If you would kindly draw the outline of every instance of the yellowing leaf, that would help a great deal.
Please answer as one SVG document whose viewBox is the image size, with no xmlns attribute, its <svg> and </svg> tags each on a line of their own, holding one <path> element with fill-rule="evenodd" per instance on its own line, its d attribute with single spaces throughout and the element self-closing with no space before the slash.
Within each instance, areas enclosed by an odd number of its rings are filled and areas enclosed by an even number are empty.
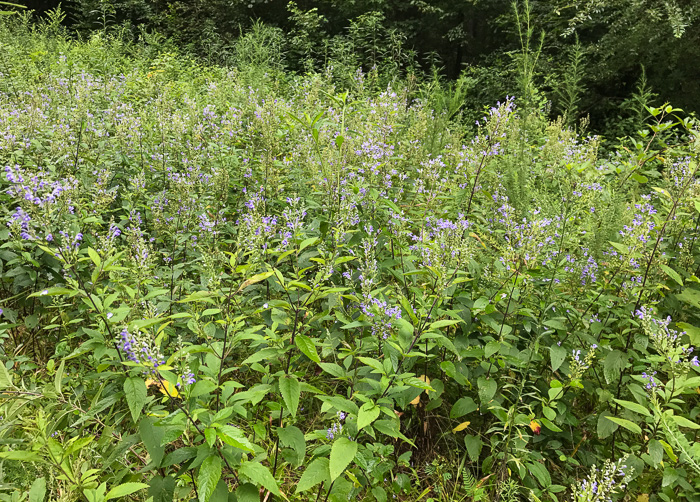
<svg viewBox="0 0 700 502">
<path fill-rule="evenodd" d="M 152 379 L 147 379 L 145 383 L 147 387 L 156 386 L 160 392 L 166 396 L 176 398 L 180 397 L 179 391 L 178 391 L 176 386 L 165 380 L 160 381 L 156 381 Z"/>
<path fill-rule="evenodd" d="M 533 420 L 532 420 L 529 425 L 532 431 L 537 435 L 539 435 L 541 431 L 541 426 L 537 421 Z"/>
<path fill-rule="evenodd" d="M 411 405 L 416 406 L 419 404 L 420 400 L 420 393 L 417 397 L 410 402 Z"/>
<path fill-rule="evenodd" d="M 485 249 L 486 247 L 486 246 L 478 235 L 472 232 L 471 232 L 468 234 L 472 237 L 477 239 L 481 244 Z"/>
<path fill-rule="evenodd" d="M 263 273 L 257 274 L 243 282 L 236 292 L 236 294 L 251 285 L 259 282 L 266 279 L 271 276 L 274 275 L 274 271 L 268 271 Z"/>
<path fill-rule="evenodd" d="M 469 426 L 471 422 L 470 421 L 466 421 L 464 422 L 463 422 L 454 428 L 453 428 L 452 432 L 455 433 L 461 431 L 465 429 Z"/>
</svg>

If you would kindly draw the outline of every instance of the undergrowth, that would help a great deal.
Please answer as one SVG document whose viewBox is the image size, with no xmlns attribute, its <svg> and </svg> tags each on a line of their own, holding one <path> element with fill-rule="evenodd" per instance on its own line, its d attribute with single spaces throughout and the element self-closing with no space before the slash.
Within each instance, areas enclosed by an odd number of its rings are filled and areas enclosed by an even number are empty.
<svg viewBox="0 0 700 502">
<path fill-rule="evenodd" d="M 236 68 L 206 66 L 148 45 L 137 47 L 102 32 L 80 43 L 65 36 L 54 18 L 38 26 L 14 21 L 1 25 L 0 144 L 4 173 L 1 179 L 0 315 L 0 498 L 11 501 L 192 500 L 451 500 L 695 500 L 699 497 L 698 346 L 700 185 L 697 177 L 698 125 L 670 106 L 646 107 L 645 128 L 602 154 L 602 138 L 576 133 L 578 80 L 565 82 L 560 99 L 565 118 L 550 122 L 531 80 L 523 81 L 524 100 L 508 97 L 484 110 L 476 124 L 466 124 L 461 104 L 473 85 L 466 76 L 450 87 L 413 77 L 385 81 L 380 70 L 328 68 L 299 78 L 283 74 L 275 57 L 240 59 Z M 371 18 L 354 35 L 371 37 Z M 275 55 L 274 37 L 268 33 L 266 50 Z M 529 49 L 519 61 L 531 72 Z"/>
</svg>

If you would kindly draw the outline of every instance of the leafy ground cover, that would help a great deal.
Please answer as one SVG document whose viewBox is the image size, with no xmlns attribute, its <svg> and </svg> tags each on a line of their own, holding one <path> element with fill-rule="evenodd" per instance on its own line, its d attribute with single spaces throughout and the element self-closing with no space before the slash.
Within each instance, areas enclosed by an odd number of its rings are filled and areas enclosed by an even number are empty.
<svg viewBox="0 0 700 502">
<path fill-rule="evenodd" d="M 0 495 L 6 500 L 192 500 L 207 501 L 310 500 L 697 500 L 700 491 L 699 392 L 698 331 L 700 188 L 697 177 L 698 124 L 670 106 L 649 109 L 648 128 L 616 147 L 578 132 L 511 98 L 486 109 L 476 126 L 461 123 L 444 90 L 408 80 L 379 85 L 376 73 L 355 72 L 340 88 L 332 72 L 289 78 L 266 66 L 204 67 L 184 58 L 97 35 L 82 43 L 69 40 L 51 23 L 37 26 L 1 24 L 0 154 L 3 160 L 0 262 L 2 364 L 0 368 Z"/>
</svg>

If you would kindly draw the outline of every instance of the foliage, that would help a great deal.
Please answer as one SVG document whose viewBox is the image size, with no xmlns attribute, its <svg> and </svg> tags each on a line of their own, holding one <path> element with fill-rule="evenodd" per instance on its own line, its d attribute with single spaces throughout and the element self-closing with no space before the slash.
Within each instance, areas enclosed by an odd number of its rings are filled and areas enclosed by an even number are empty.
<svg viewBox="0 0 700 502">
<path fill-rule="evenodd" d="M 648 93 L 638 92 L 646 112 L 639 132 L 604 151 L 599 136 L 584 136 L 560 120 L 550 121 L 536 99 L 534 80 L 524 81 L 523 109 L 513 97 L 481 110 L 477 124 L 465 124 L 464 96 L 479 83 L 468 75 L 448 87 L 437 72 L 427 82 L 390 67 L 378 38 L 383 16 L 367 13 L 346 36 L 342 75 L 314 60 L 303 77 L 285 74 L 281 32 L 259 23 L 231 48 L 236 68 L 207 65 L 171 51 L 103 29 L 78 42 L 61 30 L 58 11 L 46 22 L 32 25 L 26 17 L 0 26 L 3 61 L 0 95 L 0 153 L 3 163 L 0 245 L 0 481 L 4 500 L 200 500 L 548 500 L 640 497 L 652 500 L 692 500 L 698 497 L 700 364 L 693 350 L 700 342 L 698 123 L 670 105 L 648 106 Z M 298 17 L 298 55 L 306 50 L 319 17 L 302 5 L 288 7 Z M 531 47 L 519 62 L 528 79 L 537 77 Z M 578 81 L 572 81 L 567 106 L 575 110 Z M 356 54 L 379 68 L 357 66 Z"/>
</svg>

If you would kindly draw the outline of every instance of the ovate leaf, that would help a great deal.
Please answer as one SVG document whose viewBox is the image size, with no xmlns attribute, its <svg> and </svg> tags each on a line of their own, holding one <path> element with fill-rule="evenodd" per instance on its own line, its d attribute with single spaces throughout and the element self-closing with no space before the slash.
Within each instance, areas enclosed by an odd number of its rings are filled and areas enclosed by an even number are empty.
<svg viewBox="0 0 700 502">
<path fill-rule="evenodd" d="M 358 444 L 345 437 L 341 437 L 335 441 L 331 449 L 329 468 L 331 482 L 338 478 L 353 461 L 357 452 Z"/>
<path fill-rule="evenodd" d="M 279 388 L 286 405 L 293 417 L 295 417 L 298 409 L 300 394 L 300 385 L 296 377 L 292 375 L 282 375 L 279 380 Z"/>
<path fill-rule="evenodd" d="M 664 264 L 659 264 L 660 268 L 676 282 L 681 286 L 683 286 L 683 282 L 681 276 L 674 270 L 668 266 Z"/>
<path fill-rule="evenodd" d="M 136 423 L 146 401 L 147 395 L 147 388 L 143 378 L 133 377 L 131 378 L 127 378 L 124 382 L 124 390 L 126 399 L 134 422 Z"/>
<path fill-rule="evenodd" d="M 471 397 L 464 397 L 455 402 L 451 409 L 449 414 L 450 418 L 459 418 L 472 412 L 478 409 L 477 405 Z"/>
<path fill-rule="evenodd" d="M 175 479 L 170 476 L 163 477 L 159 475 L 152 477 L 149 483 L 150 487 L 148 491 L 148 495 L 153 498 L 153 502 L 172 502 L 175 488 Z"/>
<path fill-rule="evenodd" d="M 320 362 L 320 358 L 317 352 L 314 342 L 308 337 L 304 335 L 296 335 L 295 340 L 295 344 L 299 350 L 311 360 L 317 363 Z"/>
<path fill-rule="evenodd" d="M 379 416 L 380 412 L 380 408 L 374 403 L 369 402 L 363 404 L 358 413 L 357 426 L 358 431 L 375 421 Z"/>
<path fill-rule="evenodd" d="M 483 443 L 482 439 L 478 436 L 474 435 L 466 435 L 464 440 L 470 460 L 473 462 L 477 462 L 479 458 L 481 451 Z"/>
<path fill-rule="evenodd" d="M 607 418 L 611 415 L 609 411 L 603 411 L 599 416 L 597 424 L 597 432 L 599 439 L 604 439 L 608 437 L 614 433 L 618 429 L 618 425 Z"/>
<path fill-rule="evenodd" d="M 277 430 L 280 441 L 284 446 L 291 447 L 297 455 L 297 459 L 295 463 L 296 466 L 300 466 L 303 462 L 306 451 L 306 444 L 304 435 L 300 429 L 291 425 L 289 425 L 284 428 L 278 428 Z"/>
<path fill-rule="evenodd" d="M 243 431 L 236 427 L 229 425 L 225 425 L 216 427 L 216 432 L 219 438 L 225 443 L 248 452 L 253 453 L 254 451 L 252 443 L 248 439 Z"/>
<path fill-rule="evenodd" d="M 218 483 L 222 473 L 221 460 L 219 456 L 215 455 L 211 455 L 205 458 L 200 467 L 197 481 L 199 497 L 199 502 L 209 502 L 210 499 Z"/>
<path fill-rule="evenodd" d="M 612 383 L 618 379 L 619 379 L 621 372 L 625 365 L 626 361 L 624 353 L 618 350 L 611 350 L 606 356 L 603 362 L 603 366 L 605 379 L 608 384 Z"/>
<path fill-rule="evenodd" d="M 268 468 L 257 462 L 244 462 L 239 469 L 239 473 L 244 475 L 256 484 L 262 486 L 273 494 L 278 496 L 282 496 L 276 481 L 268 469 Z"/>
<path fill-rule="evenodd" d="M 526 464 L 529 471 L 538 481 L 543 488 L 547 488 L 551 483 L 551 478 L 549 473 L 546 467 L 542 464 L 538 462 L 531 462 Z"/>
<path fill-rule="evenodd" d="M 550 347 L 550 357 L 552 369 L 553 371 L 557 371 L 562 364 L 566 358 L 567 353 L 565 348 L 558 345 L 554 345 Z"/>
<path fill-rule="evenodd" d="M 296 494 L 310 489 L 322 482 L 328 481 L 330 476 L 329 467 L 329 460 L 326 458 L 318 458 L 311 462 L 302 475 L 297 485 Z"/>
<path fill-rule="evenodd" d="M 470 421 L 466 421 L 461 423 L 454 428 L 452 430 L 453 433 L 456 433 L 461 431 L 465 429 L 469 426 L 471 422 Z"/>
<path fill-rule="evenodd" d="M 164 455 L 165 450 L 161 443 L 164 435 L 164 431 L 162 427 L 158 427 L 153 424 L 153 419 L 149 417 L 144 417 L 139 424 L 139 430 L 141 438 L 148 452 L 155 467 L 159 467 Z"/>
<path fill-rule="evenodd" d="M 32 484 L 30 489 L 28 498 L 30 502 L 43 502 L 45 497 L 46 491 L 46 481 L 44 477 L 40 477 L 35 480 Z"/>
<path fill-rule="evenodd" d="M 484 404 L 488 403 L 494 397 L 497 390 L 497 381 L 493 378 L 486 379 L 488 378 L 481 376 L 478 380 L 478 391 L 481 403 Z"/>
<path fill-rule="evenodd" d="M 129 495 L 138 491 L 149 487 L 149 485 L 142 483 L 132 482 L 128 482 L 117 486 L 108 491 L 105 496 L 105 500 L 123 497 Z"/>
</svg>

